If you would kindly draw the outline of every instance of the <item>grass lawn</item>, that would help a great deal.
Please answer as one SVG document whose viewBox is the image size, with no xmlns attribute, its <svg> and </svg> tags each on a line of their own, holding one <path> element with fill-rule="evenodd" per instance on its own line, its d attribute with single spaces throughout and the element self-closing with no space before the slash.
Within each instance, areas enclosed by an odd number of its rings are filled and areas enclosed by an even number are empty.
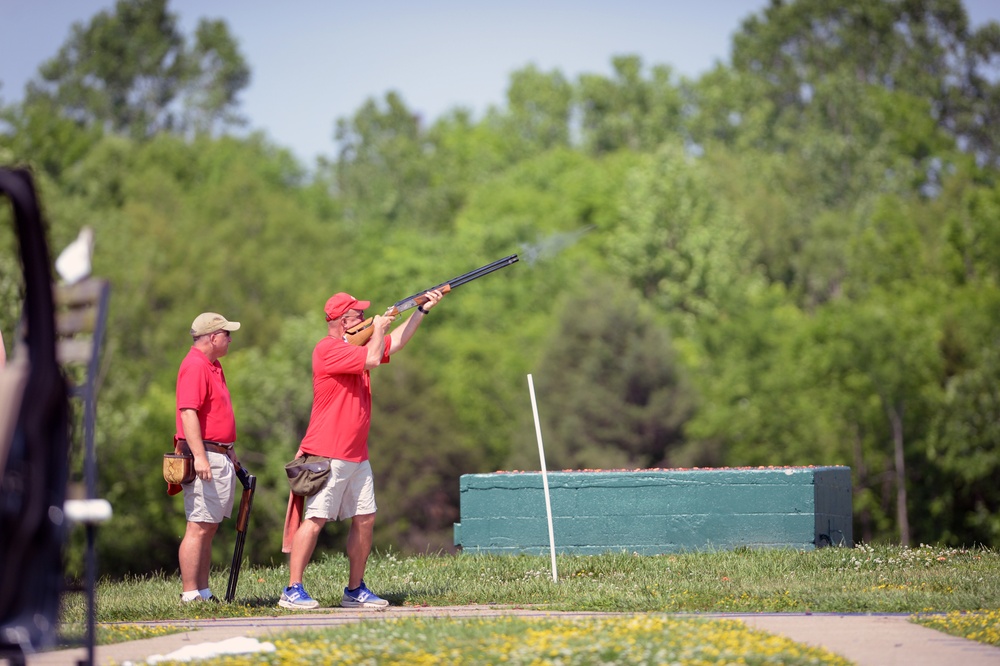
<svg viewBox="0 0 1000 666">
<path fill-rule="evenodd" d="M 248 663 L 323 663 L 335 649 L 354 660 L 382 663 L 532 663 L 533 658 L 563 663 L 724 663 L 845 663 L 837 657 L 749 629 L 735 621 L 670 615 L 703 612 L 799 612 L 910 613 L 922 625 L 1000 646 L 1000 554 L 992 550 L 922 546 L 915 548 L 861 545 L 852 549 L 826 548 L 813 551 L 745 550 L 641 556 L 628 553 L 557 557 L 558 582 L 553 582 L 550 557 L 472 554 L 402 557 L 392 553 L 373 553 L 365 577 L 369 587 L 395 605 L 428 606 L 494 604 L 557 610 L 621 612 L 625 616 L 561 620 L 557 618 L 405 619 L 370 622 L 276 640 L 274 653 L 256 653 Z M 293 613 L 276 607 L 282 587 L 287 583 L 288 567 L 243 567 L 235 603 L 180 605 L 177 574 L 99 583 L 97 621 L 103 625 L 150 620 L 175 621 L 213 617 L 249 617 Z M 337 606 L 347 577 L 347 560 L 342 554 L 320 555 L 306 570 L 305 587 L 324 606 Z M 64 626 L 81 625 L 86 611 L 82 595 L 66 595 Z M 217 597 L 226 589 L 228 571 L 220 568 L 210 581 Z M 343 645 L 372 646 L 371 652 L 343 653 Z"/>
</svg>

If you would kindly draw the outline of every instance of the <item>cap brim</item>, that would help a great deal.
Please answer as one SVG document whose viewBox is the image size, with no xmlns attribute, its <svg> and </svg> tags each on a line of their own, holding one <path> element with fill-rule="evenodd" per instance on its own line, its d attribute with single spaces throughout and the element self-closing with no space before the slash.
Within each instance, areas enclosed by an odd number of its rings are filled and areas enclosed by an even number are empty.
<svg viewBox="0 0 1000 666">
<path fill-rule="evenodd" d="M 230 332 L 238 330 L 241 326 L 240 322 L 229 321 L 226 325 L 223 326 L 221 330 L 231 331 Z"/>
</svg>

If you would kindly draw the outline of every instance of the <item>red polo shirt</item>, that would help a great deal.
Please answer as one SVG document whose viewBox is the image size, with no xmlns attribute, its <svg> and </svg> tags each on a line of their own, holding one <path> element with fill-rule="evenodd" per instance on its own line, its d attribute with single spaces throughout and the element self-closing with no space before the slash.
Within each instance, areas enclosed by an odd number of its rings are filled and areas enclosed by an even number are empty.
<svg viewBox="0 0 1000 666">
<path fill-rule="evenodd" d="M 181 418 L 181 409 L 195 409 L 198 414 L 202 438 L 209 441 L 221 443 L 232 443 L 236 441 L 236 424 L 230 396 L 222 367 L 218 360 L 211 362 L 205 354 L 192 346 L 179 368 L 176 390 L 176 422 L 177 438 L 185 439 Z"/>
<path fill-rule="evenodd" d="M 304 453 L 360 463 L 368 459 L 367 443 L 371 417 L 371 399 L 370 374 L 365 368 L 367 349 L 327 336 L 317 343 L 312 356 L 314 399 L 308 428 L 300 447 Z M 382 364 L 389 361 L 390 336 L 386 335 Z"/>
</svg>

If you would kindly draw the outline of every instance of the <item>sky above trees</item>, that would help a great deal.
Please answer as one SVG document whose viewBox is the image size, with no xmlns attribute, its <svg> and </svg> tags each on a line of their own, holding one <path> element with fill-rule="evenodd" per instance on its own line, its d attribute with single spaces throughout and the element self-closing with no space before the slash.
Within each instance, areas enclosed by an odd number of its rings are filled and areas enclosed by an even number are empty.
<svg viewBox="0 0 1000 666">
<path fill-rule="evenodd" d="M 309 164 L 316 155 L 332 155 L 335 119 L 351 115 L 370 97 L 382 98 L 389 90 L 398 90 L 406 104 L 428 122 L 459 105 L 481 114 L 490 105 L 502 104 L 511 72 L 532 63 L 545 72 L 556 68 L 572 79 L 582 73 L 610 74 L 613 55 L 638 54 L 646 64 L 669 64 L 678 76 L 697 77 L 718 61 L 728 61 L 732 37 L 743 19 L 767 6 L 767 0 L 715 0 L 703 3 L 637 0 L 577 2 L 554 0 L 539 3 L 522 0 L 492 4 L 436 0 L 430 2 L 332 3 L 316 0 L 300 0 L 288 11 L 266 2 L 206 3 L 195 0 L 173 0 L 169 8 L 179 16 L 181 29 L 190 34 L 201 18 L 224 19 L 237 40 L 254 76 L 241 97 L 241 110 L 249 119 L 251 129 L 262 129 Z M 114 0 L 47 0 L 40 2 L 0 0 L 4 18 L 0 25 L 4 57 L 0 59 L 0 100 L 8 103 L 20 99 L 25 84 L 67 39 L 72 24 L 114 7 Z M 1000 4 L 994 0 L 967 0 L 965 4 L 973 26 L 1000 18 Z"/>
</svg>

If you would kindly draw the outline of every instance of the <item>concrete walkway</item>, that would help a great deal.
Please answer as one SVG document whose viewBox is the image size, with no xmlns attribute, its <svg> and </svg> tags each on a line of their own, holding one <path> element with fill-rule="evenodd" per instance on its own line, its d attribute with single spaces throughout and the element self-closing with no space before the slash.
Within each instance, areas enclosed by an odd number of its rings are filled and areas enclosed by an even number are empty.
<svg viewBox="0 0 1000 666">
<path fill-rule="evenodd" d="M 909 622 L 907 615 L 811 614 L 761 614 L 757 615 L 724 615 L 730 618 L 742 620 L 748 626 L 787 637 L 797 642 L 823 648 L 847 658 L 860 666 L 1000 666 L 1000 648 L 953 636 Z"/>
<path fill-rule="evenodd" d="M 691 614 L 697 617 L 738 619 L 753 628 L 784 636 L 794 641 L 823 648 L 847 658 L 860 666 L 939 666 L 1000 666 L 1000 649 L 965 639 L 957 638 L 908 622 L 908 615 L 790 614 Z M 96 663 L 101 664 L 145 663 L 147 656 L 164 655 L 187 646 L 220 641 L 236 637 L 251 637 L 263 640 L 289 630 L 330 627 L 354 622 L 377 620 L 390 617 L 493 617 L 507 615 L 534 617 L 578 617 L 605 616 L 609 613 L 555 612 L 498 606 L 477 605 L 445 607 L 391 607 L 385 611 L 379 611 L 332 608 L 314 612 L 265 617 L 133 623 L 153 625 L 169 624 L 190 628 L 185 632 L 132 642 L 96 647 Z M 87 655 L 84 648 L 28 656 L 28 666 L 54 666 L 75 665 Z"/>
</svg>

